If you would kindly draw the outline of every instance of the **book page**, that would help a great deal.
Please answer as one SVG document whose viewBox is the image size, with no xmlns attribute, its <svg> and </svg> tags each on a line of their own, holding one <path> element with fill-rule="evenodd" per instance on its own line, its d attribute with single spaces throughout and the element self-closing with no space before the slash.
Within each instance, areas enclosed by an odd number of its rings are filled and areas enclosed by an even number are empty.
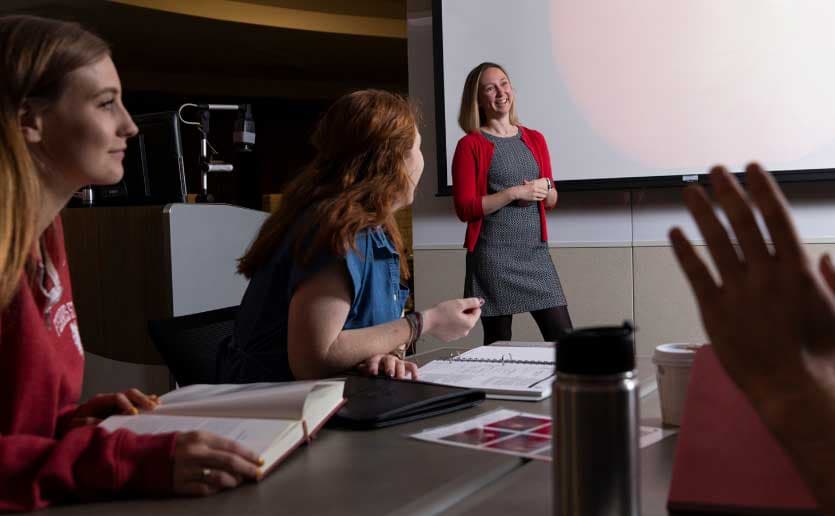
<svg viewBox="0 0 835 516">
<path fill-rule="evenodd" d="M 554 377 L 554 367 L 550 365 L 479 362 L 436 360 L 425 365 L 419 369 L 419 379 L 426 382 L 479 389 L 488 391 L 493 390 L 543 391 L 549 391 Z"/>
<path fill-rule="evenodd" d="M 249 419 L 165 416 L 159 416 L 148 414 L 133 416 L 111 416 L 99 425 L 109 431 L 120 429 L 126 429 L 138 434 L 156 434 L 172 432 L 184 432 L 198 430 L 209 432 L 238 442 L 259 455 L 263 455 L 272 443 L 299 423 L 290 421 L 271 419 Z"/>
<path fill-rule="evenodd" d="M 191 416 L 253 418 L 302 419 L 305 400 L 312 390 L 317 387 L 327 390 L 338 390 L 341 400 L 342 382 L 327 382 L 305 381 L 301 382 L 208 385 L 200 384 L 180 388 L 161 397 L 162 404 L 154 410 L 152 414 Z"/>
<path fill-rule="evenodd" d="M 535 362 L 551 364 L 555 364 L 555 349 L 552 347 L 526 347 L 504 346 L 491 345 L 489 346 L 479 346 L 459 355 L 458 359 L 474 360 L 509 361 Z"/>
</svg>

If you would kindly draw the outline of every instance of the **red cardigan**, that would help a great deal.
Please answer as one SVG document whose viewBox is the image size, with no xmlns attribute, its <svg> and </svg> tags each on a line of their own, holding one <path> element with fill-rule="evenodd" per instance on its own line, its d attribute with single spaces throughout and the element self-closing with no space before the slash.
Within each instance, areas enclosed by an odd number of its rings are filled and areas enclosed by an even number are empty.
<svg viewBox="0 0 835 516">
<path fill-rule="evenodd" d="M 110 433 L 96 426 L 68 427 L 81 391 L 84 360 L 73 301 L 60 218 L 45 233 L 44 245 L 55 267 L 62 291 L 50 308 L 46 295 L 23 275 L 17 294 L 0 315 L 0 512 L 34 510 L 54 503 L 113 497 L 117 493 L 163 494 L 171 491 L 175 434 L 138 435 L 122 430 Z"/>
<path fill-rule="evenodd" d="M 460 139 L 456 147 L 452 163 L 454 204 L 458 218 L 467 224 L 464 246 L 471 252 L 475 249 L 484 216 L 482 202 L 482 197 L 487 195 L 487 176 L 494 150 L 494 145 L 478 131 L 473 131 Z M 527 145 L 540 169 L 540 178 L 553 179 L 550 156 L 544 137 L 537 131 L 519 126 L 522 141 Z M 548 241 L 544 201 L 539 201 L 541 229 L 541 238 L 544 243 Z"/>
</svg>

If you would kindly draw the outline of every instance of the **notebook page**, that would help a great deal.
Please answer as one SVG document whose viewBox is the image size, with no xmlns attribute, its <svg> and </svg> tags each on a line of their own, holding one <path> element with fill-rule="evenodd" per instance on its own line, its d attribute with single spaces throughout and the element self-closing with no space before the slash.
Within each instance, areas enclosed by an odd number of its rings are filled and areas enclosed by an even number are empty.
<svg viewBox="0 0 835 516">
<path fill-rule="evenodd" d="M 525 347 L 503 346 L 490 345 L 477 347 L 457 356 L 459 360 L 481 360 L 500 361 L 525 362 L 532 362 L 550 364 L 555 364 L 555 349 L 552 347 Z"/>
<path fill-rule="evenodd" d="M 425 382 L 487 390 L 515 390 L 525 392 L 549 391 L 554 375 L 554 369 L 552 365 L 502 363 L 488 362 L 475 362 L 436 360 L 425 365 L 419 369 L 419 379 Z"/>
</svg>

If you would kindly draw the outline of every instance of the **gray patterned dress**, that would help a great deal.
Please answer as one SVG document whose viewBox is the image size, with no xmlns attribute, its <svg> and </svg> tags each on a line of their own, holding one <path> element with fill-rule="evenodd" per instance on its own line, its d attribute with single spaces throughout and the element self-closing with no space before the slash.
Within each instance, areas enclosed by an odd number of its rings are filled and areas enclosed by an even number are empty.
<svg viewBox="0 0 835 516">
<path fill-rule="evenodd" d="M 522 206 L 511 203 L 491 214 L 485 215 L 475 250 L 467 253 L 464 296 L 479 296 L 486 300 L 482 308 L 482 316 L 488 317 L 521 313 L 559 306 L 565 306 L 566 302 L 558 275 L 550 256 L 547 243 L 541 241 L 540 215 L 537 202 Z M 488 174 L 488 195 L 505 189 L 540 177 L 540 170 L 530 150 L 522 140 L 520 131 L 513 137 L 498 137 L 481 132 L 495 147 Z"/>
</svg>

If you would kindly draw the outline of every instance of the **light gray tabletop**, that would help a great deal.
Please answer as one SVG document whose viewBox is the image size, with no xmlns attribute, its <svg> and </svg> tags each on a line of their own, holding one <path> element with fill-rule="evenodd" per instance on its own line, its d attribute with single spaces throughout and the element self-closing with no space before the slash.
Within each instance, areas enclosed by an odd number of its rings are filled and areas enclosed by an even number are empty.
<svg viewBox="0 0 835 516">
<path fill-rule="evenodd" d="M 552 501 L 553 491 L 551 463 L 533 460 L 468 497 L 449 509 L 444 514 L 454 516 L 502 516 L 510 514 L 539 515 L 552 515 Z M 670 435 L 659 442 L 640 450 L 641 470 L 641 516 L 667 516 L 666 505 L 677 435 Z M 637 357 L 638 376 L 642 384 L 649 387 L 648 392 L 641 400 L 640 407 L 642 425 L 657 427 L 661 426 L 659 401 L 657 391 L 653 389 L 655 370 L 649 357 Z M 550 414 L 551 399 L 539 403 L 519 402 L 512 403 L 493 401 L 486 402 L 492 407 L 502 406 L 516 410 Z M 667 428 L 664 433 L 673 433 Z"/>
<path fill-rule="evenodd" d="M 445 415 L 380 430 L 354 431 L 323 429 L 311 445 L 301 447 L 261 482 L 206 498 L 190 499 L 134 500 L 49 508 L 45 513 L 66 515 L 137 514 L 176 515 L 235 514 L 269 515 L 318 514 L 404 515 L 419 514 L 508 514 L 515 501 L 509 496 L 529 500 L 524 512 L 534 514 L 550 514 L 550 464 L 524 460 L 509 456 L 423 442 L 407 437 L 421 430 L 461 421 L 500 407 L 529 412 L 550 413 L 551 402 L 518 402 L 487 400 L 479 406 Z M 662 497 L 665 501 L 674 442 L 669 438 L 641 452 L 644 507 L 663 507 Z M 448 355 L 451 349 L 443 349 L 418 356 L 419 363 Z M 648 515 L 666 513 L 646 511 Z"/>
<path fill-rule="evenodd" d="M 552 509 L 553 492 L 552 481 L 552 464 L 539 461 L 532 461 L 523 467 L 511 473 L 476 493 L 468 497 L 445 513 L 452 516 L 484 516 L 516 514 L 549 516 L 553 514 Z M 640 454 L 641 466 L 641 516 L 667 516 L 666 504 L 676 440 L 676 436 L 672 436 L 641 450 Z"/>
</svg>

